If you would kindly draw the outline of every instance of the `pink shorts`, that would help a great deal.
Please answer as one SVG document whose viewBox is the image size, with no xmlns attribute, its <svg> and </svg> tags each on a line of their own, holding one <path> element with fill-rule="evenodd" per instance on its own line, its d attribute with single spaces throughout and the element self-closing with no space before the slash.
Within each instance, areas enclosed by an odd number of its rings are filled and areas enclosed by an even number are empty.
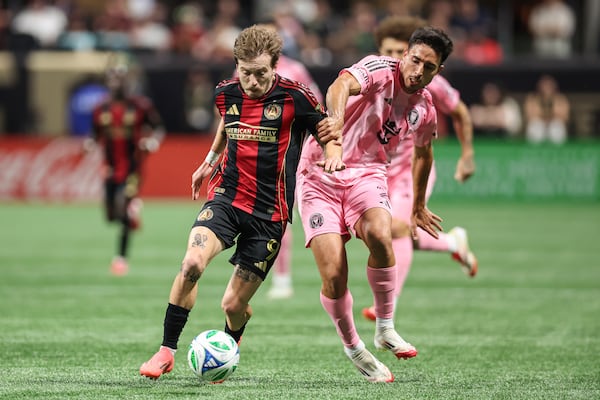
<svg viewBox="0 0 600 400">
<path fill-rule="evenodd" d="M 356 235 L 354 227 L 361 216 L 368 210 L 372 208 L 383 208 L 392 213 L 387 193 L 387 182 L 385 170 L 366 168 L 350 168 L 328 175 L 317 169 L 298 174 L 297 187 L 298 206 L 305 234 L 305 246 L 310 247 L 311 240 L 316 236 L 327 233 L 333 233 L 341 235 L 346 241 L 350 239 L 351 235 Z"/>
<path fill-rule="evenodd" d="M 392 209 L 392 214 L 393 218 L 398 219 L 402 221 L 409 222 L 411 216 L 413 204 L 413 182 L 411 169 L 403 169 L 400 173 L 389 174 L 388 179 L 388 188 L 390 201 Z M 426 193 L 426 200 L 428 201 L 432 193 L 436 179 L 435 164 L 433 164 L 431 169 L 428 181 Z"/>
</svg>

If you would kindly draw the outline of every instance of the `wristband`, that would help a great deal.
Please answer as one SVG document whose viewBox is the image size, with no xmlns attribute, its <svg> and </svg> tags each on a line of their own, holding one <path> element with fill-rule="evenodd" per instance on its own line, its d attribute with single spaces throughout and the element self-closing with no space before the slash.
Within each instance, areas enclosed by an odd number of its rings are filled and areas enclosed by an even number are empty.
<svg viewBox="0 0 600 400">
<path fill-rule="evenodd" d="M 220 156 L 220 155 L 211 149 L 207 155 L 205 159 L 205 163 L 206 161 L 212 168 L 218 160 Z"/>
</svg>

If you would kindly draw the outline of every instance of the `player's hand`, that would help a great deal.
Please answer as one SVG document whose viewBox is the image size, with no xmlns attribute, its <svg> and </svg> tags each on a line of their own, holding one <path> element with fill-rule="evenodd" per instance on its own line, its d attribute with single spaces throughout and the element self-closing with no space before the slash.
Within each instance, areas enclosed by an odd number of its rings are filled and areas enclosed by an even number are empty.
<svg viewBox="0 0 600 400">
<path fill-rule="evenodd" d="M 343 122 L 335 118 L 327 117 L 319 122 L 317 125 L 317 135 L 320 143 L 325 144 L 332 140 L 337 140 L 341 139 L 342 134 Z"/>
<path fill-rule="evenodd" d="M 463 183 L 473 175 L 475 171 L 475 163 L 472 155 L 463 155 L 457 162 L 456 170 L 454 175 L 454 179 L 459 182 Z"/>
<path fill-rule="evenodd" d="M 329 157 L 324 160 L 320 161 L 317 162 L 317 165 L 323 168 L 324 171 L 328 173 L 332 173 L 335 171 L 340 171 L 345 169 L 346 168 L 345 164 L 340 157 Z"/>
<path fill-rule="evenodd" d="M 411 235 L 414 241 L 418 240 L 417 233 L 417 227 L 421 228 L 433 237 L 437 239 L 439 235 L 438 236 L 438 232 L 443 231 L 443 229 L 439 222 L 442 222 L 442 218 L 431 212 L 425 207 L 421 208 L 414 209 L 411 218 Z"/>
<path fill-rule="evenodd" d="M 159 149 L 160 145 L 160 144 L 159 140 L 154 137 L 149 136 L 151 137 L 145 137 L 139 140 L 139 148 L 144 151 L 151 153 L 155 152 Z"/>
<path fill-rule="evenodd" d="M 192 175 L 192 182 L 191 186 L 192 192 L 192 199 L 197 200 L 200 196 L 200 189 L 203 181 L 211 172 L 213 167 L 208 162 L 204 161 L 194 172 Z"/>
</svg>

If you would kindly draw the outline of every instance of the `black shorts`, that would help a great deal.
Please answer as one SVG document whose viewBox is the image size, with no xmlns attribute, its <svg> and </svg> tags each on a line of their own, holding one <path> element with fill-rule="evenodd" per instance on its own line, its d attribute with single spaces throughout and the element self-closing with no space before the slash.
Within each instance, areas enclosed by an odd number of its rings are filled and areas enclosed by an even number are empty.
<svg viewBox="0 0 600 400">
<path fill-rule="evenodd" d="M 208 201 L 203 207 L 192 227 L 202 226 L 211 230 L 222 242 L 225 248 L 229 248 L 237 243 L 235 252 L 229 260 L 232 264 L 253 272 L 264 281 L 279 252 L 281 240 L 286 227 L 286 221 L 273 222 L 261 219 L 238 209 L 229 204 L 216 201 Z"/>
<path fill-rule="evenodd" d="M 116 182 L 111 179 L 104 180 L 104 200 L 107 207 L 114 207 L 117 202 L 122 199 L 129 200 L 137 196 L 140 189 L 140 180 L 138 174 L 130 174 L 124 182 Z"/>
</svg>

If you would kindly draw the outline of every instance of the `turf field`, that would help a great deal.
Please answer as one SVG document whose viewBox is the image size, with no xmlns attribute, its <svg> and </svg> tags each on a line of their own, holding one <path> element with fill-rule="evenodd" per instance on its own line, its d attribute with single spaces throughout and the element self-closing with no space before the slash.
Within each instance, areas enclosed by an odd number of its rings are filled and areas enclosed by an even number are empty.
<svg viewBox="0 0 600 400">
<path fill-rule="evenodd" d="M 0 353 L 1 357 L 0 394 L 1 399 L 460 399 L 600 399 L 600 205 L 591 203 L 564 204 L 542 203 L 431 204 L 431 209 L 443 216 L 446 231 L 457 223 L 469 229 L 471 244 L 480 261 L 480 274 L 469 280 L 446 254 L 418 253 L 402 297 L 396 319 L 397 330 L 420 350 L 417 358 L 399 362 L 389 353 L 379 355 L 397 377 L 393 384 L 369 384 L 346 359 L 334 328 L 318 302 L 320 282 L 310 251 L 303 249 L 300 223 L 293 225 L 296 241 L 293 272 L 296 294 L 291 300 L 271 301 L 266 297 L 266 284 L 253 300 L 254 315 L 242 342 L 240 367 L 223 385 L 201 385 L 189 370 L 185 357 L 186 347 L 196 333 L 209 328 L 222 328 L 224 319 L 218 304 L 231 268 L 226 262 L 229 251 L 215 260 L 202 279 L 198 301 L 182 337 L 174 371 L 154 383 L 138 376 L 138 367 L 157 349 L 162 337 L 162 322 L 170 283 L 179 266 L 189 229 L 199 203 L 146 202 L 143 230 L 133 238 L 130 275 L 116 279 L 107 273 L 116 243 L 116 228 L 105 224 L 98 205 L 0 205 Z M 365 251 L 361 241 L 350 242 L 351 280 L 359 332 L 371 350 L 374 325 L 361 318 L 359 309 L 372 303 L 365 275 Z"/>
</svg>

